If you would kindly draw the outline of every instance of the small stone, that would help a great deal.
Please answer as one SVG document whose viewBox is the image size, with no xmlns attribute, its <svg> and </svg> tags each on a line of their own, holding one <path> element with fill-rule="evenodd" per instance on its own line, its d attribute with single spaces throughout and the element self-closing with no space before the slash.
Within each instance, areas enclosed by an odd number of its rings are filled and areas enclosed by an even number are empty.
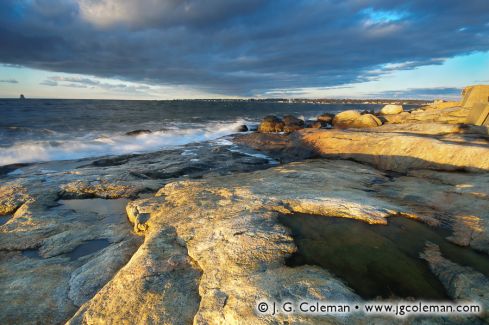
<svg viewBox="0 0 489 325">
<path fill-rule="evenodd" d="M 143 134 L 148 134 L 152 133 L 151 130 L 143 129 L 138 129 L 140 130 L 135 130 L 125 133 L 125 135 L 130 136 L 135 136 Z"/>
<path fill-rule="evenodd" d="M 241 125 L 237 128 L 237 132 L 245 132 L 249 131 L 249 127 L 248 129 L 247 125 Z"/>
</svg>

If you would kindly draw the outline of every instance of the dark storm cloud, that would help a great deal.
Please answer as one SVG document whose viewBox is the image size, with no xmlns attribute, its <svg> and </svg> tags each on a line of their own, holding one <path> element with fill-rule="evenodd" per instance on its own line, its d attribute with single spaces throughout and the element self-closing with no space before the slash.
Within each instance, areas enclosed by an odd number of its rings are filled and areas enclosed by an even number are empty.
<svg viewBox="0 0 489 325">
<path fill-rule="evenodd" d="M 0 62 L 54 71 L 85 74 L 154 84 L 187 85 L 211 92 L 238 95 L 264 94 L 275 89 L 288 89 L 308 87 L 328 87 L 347 83 L 372 80 L 393 70 L 414 68 L 421 65 L 442 63 L 444 59 L 472 52 L 489 50 L 489 1 L 485 0 L 413 0 L 347 0 L 343 1 L 285 0 L 268 1 L 262 0 L 139 0 L 2 0 L 0 4 Z"/>
</svg>

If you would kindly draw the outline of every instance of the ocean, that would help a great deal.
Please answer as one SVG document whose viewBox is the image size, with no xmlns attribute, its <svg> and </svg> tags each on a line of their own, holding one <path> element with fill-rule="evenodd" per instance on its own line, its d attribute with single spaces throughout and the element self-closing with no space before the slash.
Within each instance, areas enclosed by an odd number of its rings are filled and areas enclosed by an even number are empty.
<svg viewBox="0 0 489 325">
<path fill-rule="evenodd" d="M 162 101 L 92 100 L 4 99 L 0 101 L 0 166 L 19 163 L 27 163 L 60 160 L 72 160 L 86 158 L 151 152 L 174 148 L 179 146 L 206 141 L 214 141 L 216 146 L 220 144 L 218 140 L 237 132 L 239 125 L 256 126 L 263 117 L 270 114 L 281 116 L 291 114 L 304 119 L 315 119 L 317 115 L 327 112 L 333 113 L 348 109 L 376 109 L 379 105 L 339 104 L 308 104 L 248 101 L 200 101 L 194 100 Z M 127 132 L 140 129 L 151 130 L 151 133 L 129 136 Z"/>
</svg>

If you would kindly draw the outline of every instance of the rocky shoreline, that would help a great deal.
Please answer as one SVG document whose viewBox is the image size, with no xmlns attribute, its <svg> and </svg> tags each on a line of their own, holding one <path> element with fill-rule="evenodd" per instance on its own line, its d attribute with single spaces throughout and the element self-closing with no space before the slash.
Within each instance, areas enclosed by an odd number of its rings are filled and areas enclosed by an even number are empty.
<svg viewBox="0 0 489 325">
<path fill-rule="evenodd" d="M 300 323 L 363 324 L 368 323 L 399 324 L 399 319 L 353 313 L 347 316 L 313 316 L 301 314 L 260 314 L 254 309 L 258 301 L 310 300 L 354 302 L 366 301 L 336 274 L 317 266 L 288 267 L 285 262 L 297 249 L 291 231 L 277 220 L 279 215 L 300 213 L 353 219 L 380 227 L 394 217 L 410 218 L 450 233 L 445 240 L 480 253 L 482 258 L 489 259 L 489 133 L 487 127 L 464 124 L 471 110 L 459 103 L 437 102 L 408 112 L 395 105 L 388 105 L 379 112 L 343 112 L 333 116 L 325 113 L 315 121 L 303 121 L 293 116 L 264 118 L 257 131 L 237 134 L 228 146 L 214 147 L 205 142 L 199 146 L 146 154 L 27 165 L 21 167 L 22 174 L 3 174 L 0 189 L 0 213 L 5 221 L 0 227 L 0 323 L 52 323 L 89 324 L 97 323 L 235 324 L 295 324 Z M 432 243 L 427 242 L 418 256 L 439 280 L 453 301 L 477 301 L 487 310 L 489 306 L 489 280 L 483 272 L 451 261 Z M 99 213 L 69 208 L 59 200 L 88 200 L 93 199 L 130 199 L 125 211 Z M 487 313 L 476 317 L 415 317 L 404 320 L 411 324 L 474 324 L 487 322 Z M 71 252 L 95 240 L 106 240 L 109 246 L 77 258 L 71 258 Z"/>
</svg>

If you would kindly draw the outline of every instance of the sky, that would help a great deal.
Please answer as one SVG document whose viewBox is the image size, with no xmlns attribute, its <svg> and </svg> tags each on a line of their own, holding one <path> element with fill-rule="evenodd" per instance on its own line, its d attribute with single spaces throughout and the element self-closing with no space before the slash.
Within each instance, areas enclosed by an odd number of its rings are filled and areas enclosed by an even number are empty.
<svg viewBox="0 0 489 325">
<path fill-rule="evenodd" d="M 279 97 L 340 98 L 435 98 L 458 99 L 462 87 L 471 84 L 489 84 L 489 0 L 342 0 L 62 0 L 1 0 L 0 5 L 0 97 L 18 97 L 21 93 L 30 98 L 85 98 L 142 99 Z"/>
</svg>

